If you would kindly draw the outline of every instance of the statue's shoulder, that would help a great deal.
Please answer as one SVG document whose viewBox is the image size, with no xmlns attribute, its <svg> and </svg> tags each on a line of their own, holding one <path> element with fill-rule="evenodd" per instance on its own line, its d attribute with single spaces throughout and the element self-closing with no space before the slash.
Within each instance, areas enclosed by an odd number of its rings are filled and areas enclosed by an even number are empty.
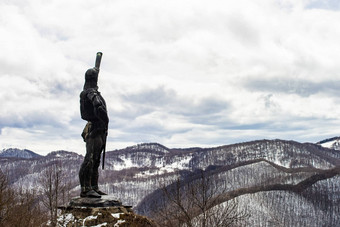
<svg viewBox="0 0 340 227">
<path fill-rule="evenodd" d="M 87 88 L 89 89 L 84 89 L 80 94 L 80 98 L 84 98 L 89 95 L 93 96 L 94 95 L 98 95 L 100 94 L 96 89 L 92 88 Z"/>
</svg>

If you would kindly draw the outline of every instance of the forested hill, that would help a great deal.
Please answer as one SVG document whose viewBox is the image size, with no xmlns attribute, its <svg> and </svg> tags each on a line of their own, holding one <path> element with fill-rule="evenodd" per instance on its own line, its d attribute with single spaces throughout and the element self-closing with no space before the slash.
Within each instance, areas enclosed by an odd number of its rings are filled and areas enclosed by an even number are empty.
<svg viewBox="0 0 340 227">
<path fill-rule="evenodd" d="M 203 176 L 210 180 L 215 193 L 211 208 L 232 201 L 236 202 L 239 211 L 246 211 L 247 217 L 243 226 L 270 226 L 274 223 L 279 226 L 340 226 L 340 179 L 339 175 L 340 157 L 340 151 L 315 144 L 280 140 L 258 140 L 244 143 L 208 148 L 171 149 L 156 143 L 141 144 L 123 149 L 110 151 L 106 153 L 105 170 L 100 172 L 100 187 L 105 191 L 115 196 L 125 204 L 132 205 L 137 212 L 154 218 L 162 216 L 155 210 L 163 207 L 163 211 L 169 208 L 170 201 L 164 198 L 164 191 L 176 187 L 181 190 L 191 184 L 196 184 Z M 47 169 L 51 166 L 56 166 L 63 174 L 63 179 L 67 184 L 72 197 L 79 194 L 78 178 L 78 172 L 83 156 L 65 151 L 58 151 L 45 156 L 30 158 L 0 157 L 0 166 L 2 171 L 7 173 L 12 186 L 43 190 L 42 179 Z M 201 212 L 192 208 L 191 213 L 193 219 L 198 220 Z"/>
</svg>

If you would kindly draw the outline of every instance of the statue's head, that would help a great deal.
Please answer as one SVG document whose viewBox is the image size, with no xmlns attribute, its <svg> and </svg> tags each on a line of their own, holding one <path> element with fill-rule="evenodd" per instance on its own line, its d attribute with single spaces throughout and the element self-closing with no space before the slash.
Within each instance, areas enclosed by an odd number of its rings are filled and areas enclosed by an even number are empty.
<svg viewBox="0 0 340 227">
<path fill-rule="evenodd" d="M 97 88 L 98 75 L 99 71 L 96 67 L 92 68 L 91 68 L 86 71 L 85 76 L 85 80 L 84 89 L 91 88 Z"/>
</svg>

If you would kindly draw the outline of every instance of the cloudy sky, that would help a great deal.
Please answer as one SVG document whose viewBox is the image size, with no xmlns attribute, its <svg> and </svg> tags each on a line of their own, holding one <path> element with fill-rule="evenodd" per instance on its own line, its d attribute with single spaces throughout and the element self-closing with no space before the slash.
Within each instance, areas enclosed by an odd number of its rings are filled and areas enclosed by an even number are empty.
<svg viewBox="0 0 340 227">
<path fill-rule="evenodd" d="M 99 89 L 107 102 L 110 120 L 107 151 L 145 142 L 157 142 L 169 147 L 215 146 L 259 139 L 284 139 L 302 142 L 314 142 L 340 134 L 340 2 L 336 0 L 181 0 L 28 0 L 6 0 L 0 2 L 0 41 L 1 45 L 0 64 L 0 149 L 12 147 L 29 149 L 41 154 L 63 149 L 84 154 L 85 150 L 80 134 L 85 124 L 79 114 L 79 97 L 84 81 L 84 72 L 94 65 L 96 51 L 103 51 L 103 56 L 99 81 Z"/>
</svg>

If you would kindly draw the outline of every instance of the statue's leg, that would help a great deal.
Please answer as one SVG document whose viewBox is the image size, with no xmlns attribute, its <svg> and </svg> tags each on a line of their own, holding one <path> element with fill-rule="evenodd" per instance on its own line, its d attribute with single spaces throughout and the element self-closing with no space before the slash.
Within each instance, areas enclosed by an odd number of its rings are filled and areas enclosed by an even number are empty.
<svg viewBox="0 0 340 227">
<path fill-rule="evenodd" d="M 91 185 L 93 189 L 98 189 L 98 181 L 99 175 L 98 170 L 100 163 L 101 154 L 103 143 L 102 136 L 103 135 L 99 134 L 94 138 L 95 143 L 94 147 L 93 164 L 93 168 L 91 180 Z"/>
<path fill-rule="evenodd" d="M 98 171 L 100 164 L 101 155 L 103 147 L 103 142 L 104 144 L 103 136 L 104 136 L 101 132 L 96 138 L 97 143 L 96 144 L 95 148 L 94 157 L 93 174 L 91 179 L 91 183 L 92 189 L 96 191 L 98 194 L 103 195 L 108 195 L 100 190 L 99 191 L 98 182 L 99 175 Z"/>
<path fill-rule="evenodd" d="M 86 154 L 84 160 L 82 164 L 79 172 L 79 176 L 81 188 L 81 192 L 84 193 L 85 193 L 91 190 L 91 178 L 93 174 L 93 166 L 94 146 L 94 139 L 92 138 L 87 138 L 86 143 Z"/>
</svg>

